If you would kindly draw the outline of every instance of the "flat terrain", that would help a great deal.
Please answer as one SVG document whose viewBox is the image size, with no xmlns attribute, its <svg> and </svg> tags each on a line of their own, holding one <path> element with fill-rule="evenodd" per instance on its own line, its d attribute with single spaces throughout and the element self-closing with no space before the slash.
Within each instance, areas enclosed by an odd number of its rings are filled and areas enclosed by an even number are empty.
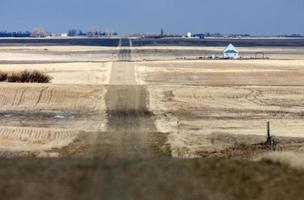
<svg viewBox="0 0 304 200">
<path fill-rule="evenodd" d="M 98 199 L 102 197 L 108 199 L 174 199 L 178 198 L 185 199 L 269 199 L 299 199 L 303 196 L 302 187 L 303 171 L 295 170 L 283 165 L 270 162 L 257 162 L 256 158 L 269 151 L 262 144 L 265 140 L 266 122 L 270 120 L 272 133 L 279 141 L 284 151 L 303 152 L 304 84 L 304 47 L 247 47 L 239 48 L 244 55 L 251 56 L 257 51 L 265 51 L 270 58 L 266 60 L 187 60 L 179 58 L 186 56 L 192 58 L 220 53 L 224 47 L 132 47 L 132 42 L 126 38 L 118 42 L 118 47 L 72 46 L 0 46 L 0 71 L 39 70 L 53 77 L 51 84 L 0 83 L 0 179 L 9 181 L 0 181 L 1 194 L 12 199 L 39 199 L 47 197 L 51 199 Z M 32 194 L 32 187 L 38 192 Z M 13 188 L 22 188 L 18 192 Z"/>
<path fill-rule="evenodd" d="M 288 61 L 282 60 L 270 60 L 258 61 L 181 61 L 137 63 L 138 79 L 143 84 L 147 84 L 150 92 L 150 108 L 155 114 L 157 127 L 163 132 L 170 132 L 169 141 L 173 155 L 179 157 L 200 156 L 202 150 L 211 151 L 215 148 L 226 148 L 238 140 L 219 141 L 218 135 L 248 135 L 265 136 L 265 123 L 271 120 L 273 134 L 277 136 L 290 137 L 302 137 L 303 117 L 304 110 L 303 103 L 303 72 L 304 62 L 297 60 Z M 251 142 L 263 142 L 264 138 L 260 137 Z"/>
<path fill-rule="evenodd" d="M 303 46 L 304 42 L 304 38 L 286 38 L 276 37 L 270 38 L 264 37 L 266 38 L 213 38 L 199 39 L 191 38 L 193 39 L 185 38 L 163 38 L 159 39 L 147 38 L 136 38 L 132 39 L 133 46 L 212 46 L 226 46 L 230 43 L 234 43 L 238 46 L 253 47 L 265 46 L 270 47 L 286 47 L 284 46 L 296 47 Z M 13 46 L 27 46 L 31 45 L 40 46 L 46 45 L 53 46 L 63 46 L 68 45 L 77 46 L 97 46 L 114 47 L 118 46 L 122 41 L 118 38 L 78 38 L 72 37 L 74 38 L 0 38 L 0 46 L 10 45 Z"/>
<path fill-rule="evenodd" d="M 204 39 L 188 38 L 173 38 L 153 39 L 147 38 L 145 39 L 137 39 L 133 40 L 133 45 L 136 46 L 204 46 L 211 47 L 218 46 L 223 47 L 221 46 L 226 46 L 230 43 L 234 43 L 236 46 L 243 47 L 265 47 L 263 46 L 272 47 L 302 47 L 304 42 L 303 38 L 241 38 L 243 39 L 235 38 L 208 38 Z"/>
<path fill-rule="evenodd" d="M 46 46 L 14 46 L 2 47 L 0 51 L 0 63 L 1 71 L 39 70 L 53 77 L 52 84 L 21 84 L 1 83 L 0 88 L 0 103 L 1 107 L 0 126 L 1 149 L 5 152 L 9 151 L 26 152 L 30 150 L 30 155 L 45 153 L 60 156 L 74 155 L 113 156 L 114 152 L 109 152 L 109 148 L 126 145 L 128 149 L 133 149 L 136 155 L 140 152 L 147 152 L 146 144 L 159 154 L 188 158 L 205 156 L 205 152 L 220 151 L 229 148 L 239 142 L 251 144 L 263 142 L 265 133 L 265 122 L 271 121 L 273 134 L 278 137 L 303 138 L 302 132 L 304 111 L 303 101 L 304 87 L 304 60 L 296 59 L 304 50 L 298 47 L 270 47 L 242 48 L 241 52 L 251 52 L 262 51 L 271 53 L 275 58 L 266 60 L 174 60 L 170 59 L 166 61 L 167 55 L 179 57 L 180 53 L 220 52 L 220 47 L 127 47 L 133 44 L 128 40 L 123 40 L 118 44 L 122 47 Z M 124 157 L 123 152 L 131 156 L 132 153 L 122 147 L 117 157 Z M 156 57 L 155 61 L 146 61 L 145 55 Z M 61 136 L 67 139 L 63 142 L 56 141 Z M 302 150 L 300 144 L 292 149 Z M 282 55 L 288 56 L 284 59 L 276 59 Z M 239 139 L 249 135 L 251 139 Z M 105 153 L 100 153 L 105 146 Z M 90 144 L 96 140 L 96 145 Z"/>
</svg>

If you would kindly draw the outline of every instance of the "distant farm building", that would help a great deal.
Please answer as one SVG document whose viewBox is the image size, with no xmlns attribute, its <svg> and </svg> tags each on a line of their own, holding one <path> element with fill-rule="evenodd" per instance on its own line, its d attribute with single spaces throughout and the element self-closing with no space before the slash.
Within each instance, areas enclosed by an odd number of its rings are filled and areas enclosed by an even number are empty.
<svg viewBox="0 0 304 200">
<path fill-rule="evenodd" d="M 188 38 L 192 38 L 192 33 L 190 32 L 188 32 L 186 36 Z"/>
<path fill-rule="evenodd" d="M 60 36 L 63 37 L 68 37 L 68 33 L 61 33 Z"/>
<path fill-rule="evenodd" d="M 239 51 L 231 44 L 229 44 L 228 47 L 225 48 L 224 53 L 224 58 L 227 59 L 238 59 L 239 57 Z"/>
</svg>

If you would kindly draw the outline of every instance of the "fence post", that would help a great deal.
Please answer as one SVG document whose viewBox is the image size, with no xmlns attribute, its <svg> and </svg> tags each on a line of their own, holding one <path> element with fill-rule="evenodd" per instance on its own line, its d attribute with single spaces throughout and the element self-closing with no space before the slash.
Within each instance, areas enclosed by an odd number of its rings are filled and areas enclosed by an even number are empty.
<svg viewBox="0 0 304 200">
<path fill-rule="evenodd" d="M 271 138 L 270 126 L 270 122 L 268 120 L 267 125 L 267 137 L 270 138 Z"/>
<path fill-rule="evenodd" d="M 270 126 L 270 122 L 268 120 L 267 125 L 267 136 L 266 145 L 269 145 L 271 148 L 272 144 L 271 132 L 270 128 L 271 130 Z"/>
</svg>

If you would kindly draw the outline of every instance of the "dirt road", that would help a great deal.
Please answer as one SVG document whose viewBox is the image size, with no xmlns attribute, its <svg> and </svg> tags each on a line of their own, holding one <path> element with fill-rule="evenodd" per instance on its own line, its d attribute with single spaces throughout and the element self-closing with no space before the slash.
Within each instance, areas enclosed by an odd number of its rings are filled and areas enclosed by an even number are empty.
<svg viewBox="0 0 304 200">
<path fill-rule="evenodd" d="M 92 134 L 91 141 L 92 145 L 90 154 L 99 157 L 138 158 L 157 157 L 163 154 L 159 143 L 164 143 L 166 139 L 164 134 L 158 133 L 154 122 L 152 113 L 147 109 L 148 101 L 148 96 L 146 88 L 136 83 L 134 65 L 132 62 L 131 49 L 125 45 L 131 45 L 131 41 L 122 39 L 120 43 L 118 58 L 119 62 L 113 63 L 111 73 L 110 83 L 105 97 L 107 112 L 107 131 L 104 133 L 98 133 Z"/>
</svg>

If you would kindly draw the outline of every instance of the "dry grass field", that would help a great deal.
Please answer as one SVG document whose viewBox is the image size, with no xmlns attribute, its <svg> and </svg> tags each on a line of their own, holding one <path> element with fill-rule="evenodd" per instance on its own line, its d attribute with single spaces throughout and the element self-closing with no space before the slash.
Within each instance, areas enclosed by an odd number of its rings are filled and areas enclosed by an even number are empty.
<svg viewBox="0 0 304 200">
<path fill-rule="evenodd" d="M 0 83 L 0 178 L 4 180 L 11 176 L 11 183 L 0 181 L 1 195 L 15 199 L 40 199 L 49 194 L 47 199 L 99 199 L 100 195 L 109 199 L 127 199 L 142 198 L 150 195 L 147 199 L 155 199 L 153 194 L 158 194 L 157 199 L 186 199 L 190 194 L 191 199 L 276 199 L 280 197 L 284 199 L 301 199 L 303 193 L 300 189 L 302 185 L 296 183 L 303 180 L 303 163 L 294 159 L 304 151 L 304 59 L 304 48 L 274 48 L 270 47 L 256 48 L 239 48 L 244 56 L 253 56 L 255 51 L 263 51 L 271 59 L 261 60 L 180 60 L 184 56 L 193 58 L 215 54 L 219 55 L 223 48 L 215 47 L 138 47 L 127 48 L 66 46 L 14 46 L 9 47 L 1 46 L 0 53 L 0 72 L 14 72 L 26 70 L 38 70 L 52 77 L 52 82 L 47 84 L 31 83 Z M 262 144 L 266 140 L 266 121 L 271 121 L 271 131 L 287 154 L 272 155 Z M 18 181 L 22 169 L 27 173 L 22 182 Z M 11 186 L 23 188 L 18 194 Z M 40 188 L 37 194 L 29 192 L 33 188 Z M 50 190 L 46 191 L 40 184 L 46 184 Z M 9 168 L 12 162 L 18 162 L 16 166 Z M 172 194 L 172 188 L 178 192 Z M 40 170 L 33 170 L 37 165 Z M 28 159 L 32 157 L 45 159 Z M 130 181 L 134 186 L 130 187 Z"/>
<path fill-rule="evenodd" d="M 201 157 L 203 151 L 210 152 L 227 148 L 238 142 L 238 136 L 255 136 L 242 141 L 249 144 L 263 142 L 266 131 L 266 122 L 271 121 L 273 134 L 278 137 L 303 137 L 304 91 L 303 85 L 304 65 L 303 60 L 251 60 L 229 61 L 175 61 L 145 62 L 137 63 L 137 79 L 141 84 L 148 85 L 150 96 L 150 110 L 154 112 L 158 129 L 170 133 L 168 141 L 171 147 L 172 155 L 176 157 Z M 227 135 L 224 140 L 222 135 Z M 303 150 L 301 145 L 298 150 Z"/>
<path fill-rule="evenodd" d="M 53 77 L 51 84 L 20 84 L 4 83 L 0 85 L 1 94 L 0 101 L 2 114 L 0 118 L 1 134 L 1 147 L 4 151 L 11 150 L 26 151 L 30 149 L 37 151 L 41 150 L 58 151 L 58 144 L 54 145 L 54 140 L 62 133 L 68 132 L 64 147 L 73 142 L 80 132 L 106 132 L 107 116 L 106 96 L 108 89 L 107 85 L 134 84 L 143 86 L 147 92 L 148 108 L 153 114 L 153 118 L 156 127 L 155 131 L 166 134 L 166 148 L 170 147 L 172 157 L 184 158 L 201 157 L 207 152 L 219 151 L 230 148 L 238 142 L 253 144 L 265 141 L 265 122 L 271 121 L 273 134 L 278 137 L 292 137 L 299 138 L 303 137 L 304 95 L 304 61 L 298 57 L 304 49 L 298 48 L 239 48 L 245 54 L 263 51 L 275 57 L 269 60 L 203 60 L 195 61 L 171 60 L 179 57 L 179 53 L 195 55 L 199 53 L 220 53 L 221 47 L 135 47 L 131 49 L 132 59 L 139 60 L 127 66 L 125 71 L 121 72 L 113 67 L 115 60 L 120 59 L 119 49 L 110 47 L 54 46 L 15 46 L 13 47 L 2 47 L 0 51 L 0 70 L 6 72 L 29 70 L 38 70 Z M 157 61 L 139 61 L 146 59 L 145 55 L 151 56 Z M 248 135 L 250 139 L 238 139 Z M 44 142 L 36 147 L 33 143 Z M 169 54 L 169 62 L 165 60 Z M 111 82 L 111 77 L 117 81 Z M 301 144 L 297 149 L 302 150 Z M 41 140 L 32 139 L 37 137 Z"/>
</svg>

